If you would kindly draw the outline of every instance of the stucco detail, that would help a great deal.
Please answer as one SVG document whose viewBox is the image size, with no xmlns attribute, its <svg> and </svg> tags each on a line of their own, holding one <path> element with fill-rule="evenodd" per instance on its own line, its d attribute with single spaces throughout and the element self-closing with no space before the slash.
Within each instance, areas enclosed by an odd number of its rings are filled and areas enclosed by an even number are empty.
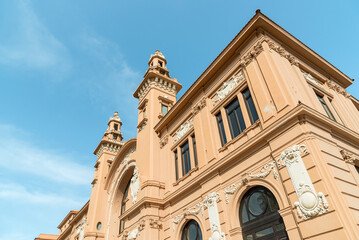
<svg viewBox="0 0 359 240">
<path fill-rule="evenodd" d="M 299 63 L 295 57 L 289 53 L 282 47 L 278 45 L 272 41 L 268 38 L 266 38 L 263 40 L 267 42 L 270 49 L 275 51 L 276 52 L 281 56 L 285 58 L 289 61 L 291 65 L 299 66 Z"/>
<path fill-rule="evenodd" d="M 191 119 L 187 121 L 179 127 L 179 128 L 176 132 L 173 138 L 173 143 L 175 143 L 185 135 L 193 126 L 193 119 Z"/>
<path fill-rule="evenodd" d="M 151 86 L 151 85 L 156 86 L 163 89 L 175 94 L 177 93 L 177 90 L 175 85 L 169 82 L 159 78 L 155 77 L 156 78 L 151 78 L 146 81 L 142 86 L 138 93 L 139 98 L 141 99 L 147 92 Z"/>
<path fill-rule="evenodd" d="M 319 215 L 326 213 L 328 210 L 328 203 L 325 198 L 324 194 L 320 192 L 316 193 L 314 187 L 304 164 L 301 156 L 303 153 L 307 153 L 306 146 L 304 145 L 294 145 L 294 146 L 287 148 L 280 156 L 277 162 L 279 166 L 286 166 L 297 195 L 299 201 L 295 202 L 294 204 L 297 209 L 298 217 L 302 218 L 306 220 Z"/>
<path fill-rule="evenodd" d="M 160 148 L 162 149 L 168 142 L 168 135 L 165 135 L 160 141 Z"/>
<path fill-rule="evenodd" d="M 349 96 L 350 98 L 350 94 L 345 90 L 346 89 L 342 87 L 333 81 L 329 79 L 328 81 L 327 79 L 327 84 L 329 88 L 344 96 L 348 98 Z"/>
<path fill-rule="evenodd" d="M 230 80 L 226 82 L 223 83 L 221 87 L 217 92 L 215 96 L 212 101 L 213 105 L 217 105 L 215 104 L 220 101 L 224 98 L 244 79 L 244 77 L 241 71 L 238 75 L 236 75 L 232 76 Z"/>
<path fill-rule="evenodd" d="M 139 233 L 139 229 L 137 228 L 136 228 L 130 232 L 127 237 L 127 240 L 135 240 L 137 237 Z"/>
<path fill-rule="evenodd" d="M 130 187 L 131 189 L 132 202 L 135 203 L 137 199 L 137 193 L 138 195 L 140 185 L 139 172 L 137 167 L 135 167 L 134 170 L 133 177 L 132 175 Z"/>
<path fill-rule="evenodd" d="M 225 240 L 225 235 L 221 230 L 219 216 L 218 212 L 217 203 L 220 199 L 219 193 L 215 192 L 211 192 L 213 193 L 208 194 L 205 199 L 204 202 L 204 206 L 206 206 L 208 210 L 208 213 L 211 230 L 211 236 L 208 240 Z"/>
<path fill-rule="evenodd" d="M 202 110 L 206 105 L 206 97 L 202 97 L 198 103 L 196 104 L 195 105 L 192 109 L 192 113 L 194 117 L 200 110 Z"/>
<path fill-rule="evenodd" d="M 235 184 L 235 183 L 228 186 L 223 190 L 225 194 L 226 205 L 227 204 L 229 204 L 229 200 L 228 195 L 229 194 L 233 195 L 239 188 L 239 187 L 244 186 L 248 183 L 248 179 L 247 178 L 243 178 L 239 183 Z"/>
<path fill-rule="evenodd" d="M 342 154 L 343 159 L 345 162 L 350 164 L 355 165 L 354 161 L 359 161 L 359 158 L 353 154 L 349 153 L 349 152 L 344 150 L 340 150 L 341 156 Z"/>
<path fill-rule="evenodd" d="M 86 221 L 87 220 L 85 216 L 83 219 L 82 217 L 81 223 L 77 226 L 76 230 L 76 234 L 78 234 L 79 238 L 77 239 L 82 240 L 84 239 L 84 233 Z"/>
<path fill-rule="evenodd" d="M 270 173 L 272 171 L 273 171 L 273 175 L 274 179 L 278 181 L 279 177 L 276 168 L 275 164 L 276 165 L 275 161 L 268 163 L 264 165 L 260 171 L 262 173 L 254 174 L 249 174 L 249 177 L 252 178 L 263 178 L 267 177 Z"/>
<path fill-rule="evenodd" d="M 304 78 L 309 82 L 310 82 L 316 86 L 322 89 L 324 89 L 324 88 L 322 84 L 318 82 L 318 80 L 313 77 L 310 73 L 303 73 Z"/>
</svg>

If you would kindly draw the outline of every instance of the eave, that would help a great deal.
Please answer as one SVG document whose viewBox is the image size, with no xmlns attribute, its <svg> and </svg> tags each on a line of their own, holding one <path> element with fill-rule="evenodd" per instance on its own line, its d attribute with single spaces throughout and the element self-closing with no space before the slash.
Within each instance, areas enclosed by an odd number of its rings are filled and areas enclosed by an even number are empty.
<svg viewBox="0 0 359 240">
<path fill-rule="evenodd" d="M 263 29 L 282 42 L 282 43 L 302 57 L 308 60 L 322 70 L 326 72 L 345 88 L 352 84 L 354 80 L 350 78 L 323 58 L 318 54 L 296 38 L 270 19 L 258 10 L 257 10 L 255 15 L 251 19 L 234 38 L 190 87 L 165 116 L 165 117 L 160 120 L 154 128 L 157 133 L 159 132 L 174 119 L 192 98 L 194 96 L 199 93 L 202 89 L 212 78 L 222 66 L 236 54 L 250 36 L 258 30 Z"/>
</svg>

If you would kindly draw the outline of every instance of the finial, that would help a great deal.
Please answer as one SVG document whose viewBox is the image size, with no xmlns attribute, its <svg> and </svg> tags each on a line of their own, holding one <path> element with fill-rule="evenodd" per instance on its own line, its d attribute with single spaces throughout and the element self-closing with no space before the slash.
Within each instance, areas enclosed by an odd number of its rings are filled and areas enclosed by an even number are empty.
<svg viewBox="0 0 359 240">
<path fill-rule="evenodd" d="M 261 13 L 261 11 L 262 10 L 258 9 L 256 10 L 256 14 Z"/>
<path fill-rule="evenodd" d="M 114 117 L 118 117 L 119 116 L 117 111 L 115 111 L 114 116 Z"/>
</svg>

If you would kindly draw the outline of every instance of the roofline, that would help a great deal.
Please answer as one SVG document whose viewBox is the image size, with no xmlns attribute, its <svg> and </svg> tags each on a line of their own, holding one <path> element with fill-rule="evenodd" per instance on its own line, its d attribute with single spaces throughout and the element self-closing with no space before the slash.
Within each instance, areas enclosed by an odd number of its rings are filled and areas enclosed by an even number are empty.
<svg viewBox="0 0 359 240">
<path fill-rule="evenodd" d="M 60 223 L 57 228 L 60 229 L 64 224 L 70 217 L 72 214 L 76 214 L 80 211 L 78 210 L 71 210 Z"/>
<path fill-rule="evenodd" d="M 154 129 L 158 133 L 164 126 L 168 124 L 171 119 L 179 112 L 182 106 L 186 105 L 191 98 L 196 92 L 193 90 L 198 86 L 197 92 L 202 87 L 198 85 L 204 86 L 211 78 L 215 74 L 217 69 L 224 65 L 226 61 L 235 54 L 236 54 L 237 50 L 248 37 L 259 28 L 261 28 L 267 31 L 276 38 L 278 36 L 286 39 L 285 44 L 294 50 L 299 48 L 303 50 L 299 53 L 304 54 L 307 59 L 316 64 L 319 68 L 331 73 L 344 87 L 348 87 L 355 80 L 350 78 L 323 58 L 318 54 L 288 32 L 262 13 L 258 9 L 255 14 L 246 24 L 241 30 L 220 53 L 183 95 L 163 118 L 157 123 Z"/>
</svg>

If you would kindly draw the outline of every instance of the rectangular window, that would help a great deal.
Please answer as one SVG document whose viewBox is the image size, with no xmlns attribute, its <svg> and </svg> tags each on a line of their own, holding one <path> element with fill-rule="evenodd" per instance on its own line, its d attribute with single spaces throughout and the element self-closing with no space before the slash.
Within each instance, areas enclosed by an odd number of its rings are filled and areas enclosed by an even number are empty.
<svg viewBox="0 0 359 240">
<path fill-rule="evenodd" d="M 323 97 L 324 96 L 319 95 L 316 93 L 318 99 L 324 109 L 327 114 L 329 118 L 335 121 L 337 120 L 334 117 L 334 116 L 330 110 Z"/>
<path fill-rule="evenodd" d="M 216 116 L 217 122 L 218 127 L 221 141 L 222 146 L 223 146 L 227 143 L 227 139 L 226 138 L 224 126 L 222 118 L 220 111 Z"/>
<path fill-rule="evenodd" d="M 177 181 L 179 177 L 178 174 L 178 157 L 177 150 L 174 152 L 175 156 L 175 171 L 176 179 Z"/>
<path fill-rule="evenodd" d="M 190 170 L 191 169 L 190 156 L 188 140 L 186 143 L 181 146 L 182 165 L 182 172 L 183 176 L 187 174 Z"/>
<path fill-rule="evenodd" d="M 118 124 L 114 124 L 114 130 L 117 131 L 118 129 Z"/>
<path fill-rule="evenodd" d="M 198 164 L 197 153 L 196 144 L 195 135 L 192 135 L 193 150 L 194 156 L 195 165 L 197 168 Z"/>
<path fill-rule="evenodd" d="M 113 139 L 116 140 L 118 136 L 117 134 L 113 134 Z"/>
<path fill-rule="evenodd" d="M 250 119 L 252 124 L 253 124 L 258 120 L 258 116 L 253 100 L 251 96 L 251 94 L 248 88 L 242 92 L 242 94 L 244 98 L 248 113 L 249 113 Z"/>
<path fill-rule="evenodd" d="M 168 110 L 168 106 L 162 104 L 161 107 L 161 111 L 162 115 L 163 115 L 167 114 Z"/>
<path fill-rule="evenodd" d="M 244 131 L 246 127 L 244 121 L 242 112 L 237 98 L 235 99 L 225 107 L 231 132 L 232 139 L 239 135 L 242 131 Z"/>
</svg>

